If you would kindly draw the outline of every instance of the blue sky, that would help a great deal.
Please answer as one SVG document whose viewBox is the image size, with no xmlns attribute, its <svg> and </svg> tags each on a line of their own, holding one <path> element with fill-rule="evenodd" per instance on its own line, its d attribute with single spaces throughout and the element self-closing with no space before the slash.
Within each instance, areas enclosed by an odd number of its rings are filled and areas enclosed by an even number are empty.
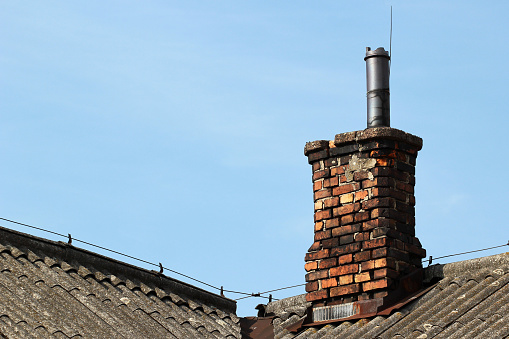
<svg viewBox="0 0 509 339">
<path fill-rule="evenodd" d="M 313 238 L 313 211 L 311 169 L 302 151 L 307 140 L 332 139 L 338 133 L 364 129 L 366 122 L 364 47 L 389 47 L 390 5 L 394 11 L 391 84 L 391 126 L 422 137 L 425 144 L 418 157 L 416 179 L 416 232 L 429 255 L 438 256 L 504 244 L 509 238 L 505 219 L 508 159 L 504 150 L 507 143 L 508 37 L 508 2 L 440 1 L 355 1 L 283 1 L 278 3 L 233 1 L 107 1 L 68 2 L 60 1 L 1 1 L 0 6 L 0 172 L 0 217 L 39 226 L 154 262 L 218 286 L 251 293 L 304 283 L 304 256 Z M 254 306 L 264 300 L 252 298 L 238 302 L 238 315 L 255 315 Z M 3 222 L 1 225 L 54 240 L 63 239 Z M 275 299 L 303 293 L 303 287 L 274 293 Z M 505 251 L 504 249 L 450 259 L 459 260 Z M 149 269 L 153 267 L 126 260 Z"/>
</svg>

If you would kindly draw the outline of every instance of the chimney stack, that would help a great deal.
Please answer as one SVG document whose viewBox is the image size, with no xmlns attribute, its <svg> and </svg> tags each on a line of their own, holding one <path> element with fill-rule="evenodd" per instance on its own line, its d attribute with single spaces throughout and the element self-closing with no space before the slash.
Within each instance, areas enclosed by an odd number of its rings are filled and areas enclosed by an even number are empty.
<svg viewBox="0 0 509 339">
<path fill-rule="evenodd" d="M 336 134 L 334 141 L 322 140 L 307 143 L 304 152 L 313 171 L 314 211 L 314 241 L 305 257 L 307 301 L 312 302 L 312 322 L 339 320 L 354 316 L 360 317 L 364 314 L 390 306 L 422 287 L 422 259 L 426 254 L 415 234 L 414 190 L 416 157 L 422 146 L 422 138 L 389 127 L 388 55 L 381 47 L 374 51 L 368 49 L 366 58 L 368 74 L 368 130 Z"/>
<path fill-rule="evenodd" d="M 372 51 L 370 47 L 367 47 L 365 60 L 366 64 L 367 96 L 367 128 L 380 127 L 390 127 L 390 92 L 389 87 L 390 69 L 389 65 L 390 57 L 387 51 L 382 47 L 377 48 L 376 50 Z"/>
</svg>

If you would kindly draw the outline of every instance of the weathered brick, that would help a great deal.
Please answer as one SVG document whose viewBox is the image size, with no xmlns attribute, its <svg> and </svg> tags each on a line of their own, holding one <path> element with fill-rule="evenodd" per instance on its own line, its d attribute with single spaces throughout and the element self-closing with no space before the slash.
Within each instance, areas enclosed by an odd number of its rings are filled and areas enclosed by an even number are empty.
<svg viewBox="0 0 509 339">
<path fill-rule="evenodd" d="M 393 207 L 395 203 L 393 199 L 389 197 L 385 197 L 383 198 L 372 198 L 362 202 L 362 209 L 369 210 L 374 208 L 385 207 Z"/>
<path fill-rule="evenodd" d="M 336 158 L 328 158 L 323 160 L 324 162 L 325 167 L 330 167 L 339 165 L 338 164 L 338 159 Z"/>
<path fill-rule="evenodd" d="M 339 218 L 335 218 L 331 219 L 325 220 L 325 227 L 327 228 L 331 228 L 338 227 L 340 225 L 340 221 Z"/>
<path fill-rule="evenodd" d="M 387 177 L 376 177 L 372 180 L 369 180 L 369 179 L 362 181 L 362 188 L 364 189 L 374 187 L 390 187 L 394 186 L 395 181 L 391 178 Z"/>
<path fill-rule="evenodd" d="M 312 180 L 315 181 L 319 179 L 324 178 L 330 177 L 330 169 L 322 169 L 324 170 L 319 170 L 314 172 Z"/>
<path fill-rule="evenodd" d="M 360 201 L 366 199 L 368 197 L 369 193 L 367 190 L 365 190 L 356 192 L 355 193 L 354 201 Z"/>
<path fill-rule="evenodd" d="M 352 203 L 354 204 L 349 204 L 344 206 L 338 207 L 333 209 L 333 215 L 335 216 L 346 215 L 355 212 L 359 211 L 361 207 L 360 203 Z"/>
<path fill-rule="evenodd" d="M 331 277 L 336 276 L 351 274 L 356 273 L 359 271 L 359 265 L 357 264 L 346 264 L 348 265 L 343 265 L 335 267 L 330 268 L 329 270 L 329 274 Z"/>
<path fill-rule="evenodd" d="M 318 267 L 318 263 L 317 261 L 313 261 L 311 262 L 307 262 L 305 265 L 305 270 L 309 272 L 309 271 L 316 270 Z"/>
<path fill-rule="evenodd" d="M 315 232 L 320 231 L 323 229 L 323 224 L 324 226 L 323 222 L 319 221 L 321 222 L 316 222 L 314 225 L 314 230 Z"/>
<path fill-rule="evenodd" d="M 323 289 L 327 288 L 334 287 L 338 286 L 338 282 L 336 278 L 328 278 L 330 279 L 325 279 L 320 281 L 321 286 Z"/>
<path fill-rule="evenodd" d="M 354 281 L 353 277 L 355 276 L 352 273 L 351 275 L 347 275 L 339 276 L 339 285 L 348 285 L 353 283 Z"/>
<path fill-rule="evenodd" d="M 388 219 L 373 219 L 375 220 L 370 220 L 363 223 L 362 226 L 362 230 L 364 231 L 368 231 L 378 227 L 386 227 L 395 228 L 397 223 L 396 220 Z"/>
<path fill-rule="evenodd" d="M 305 288 L 306 292 L 312 292 L 318 290 L 319 285 L 318 282 L 319 281 L 314 281 L 306 283 Z"/>
<path fill-rule="evenodd" d="M 360 242 L 365 241 L 370 239 L 370 233 L 368 232 L 363 232 L 355 234 L 354 239 L 356 242 Z"/>
<path fill-rule="evenodd" d="M 389 287 L 391 283 L 391 279 L 387 278 L 386 278 L 378 280 L 372 281 L 370 281 L 362 283 L 362 290 L 364 291 L 368 291 L 378 289 L 388 288 Z"/>
<path fill-rule="evenodd" d="M 327 258 L 329 259 L 324 259 L 320 261 L 319 266 L 320 269 L 324 269 L 333 267 L 337 265 L 337 259 L 335 258 Z"/>
<path fill-rule="evenodd" d="M 313 191 L 317 191 L 321 189 L 322 189 L 322 187 L 323 181 L 320 180 L 318 181 L 313 182 Z"/>
<path fill-rule="evenodd" d="M 345 173 L 346 166 L 339 166 L 337 167 L 331 168 L 331 174 L 332 176 L 341 175 Z"/>
<path fill-rule="evenodd" d="M 426 250 L 424 249 L 411 244 L 405 244 L 405 250 L 411 253 L 416 255 L 421 258 L 425 258 L 426 256 Z"/>
<path fill-rule="evenodd" d="M 345 204 L 353 202 L 354 198 L 354 194 L 350 193 L 339 196 L 340 197 L 340 202 L 341 204 Z"/>
<path fill-rule="evenodd" d="M 323 201 L 324 205 L 325 208 L 329 208 L 338 206 L 339 204 L 339 197 L 330 197 L 332 198 L 328 198 Z"/>
<path fill-rule="evenodd" d="M 314 281 L 316 280 L 328 278 L 328 270 L 322 270 L 318 271 L 314 271 L 306 274 L 305 278 L 306 280 L 306 282 Z"/>
<path fill-rule="evenodd" d="M 371 272 L 367 271 L 365 272 L 359 273 L 354 276 L 354 280 L 356 283 L 369 281 L 369 280 L 373 279 L 371 277 Z"/>
<path fill-rule="evenodd" d="M 341 265 L 347 264 L 352 262 L 353 255 L 351 254 L 345 254 L 347 255 L 342 255 L 338 257 L 338 264 Z"/>
<path fill-rule="evenodd" d="M 337 238 L 330 238 L 321 241 L 321 244 L 324 249 L 328 249 L 336 247 L 339 245 L 339 239 Z"/>
<path fill-rule="evenodd" d="M 331 196 L 332 195 L 332 191 L 330 188 L 326 188 L 315 192 L 314 194 L 314 198 L 315 202 L 316 200 L 326 198 Z"/>
<path fill-rule="evenodd" d="M 318 160 L 318 162 L 315 162 L 312 164 L 312 168 L 313 172 L 318 171 L 316 170 L 320 170 L 321 166 L 321 164 Z"/>
<path fill-rule="evenodd" d="M 383 268 L 388 267 L 386 268 L 396 269 L 396 262 L 394 258 L 389 258 L 384 258 L 376 259 L 374 260 L 375 268 Z"/>
<path fill-rule="evenodd" d="M 323 209 L 323 203 L 322 201 L 318 201 L 314 203 L 314 209 L 315 211 Z"/>
<path fill-rule="evenodd" d="M 354 253 L 360 251 L 361 247 L 361 243 L 349 243 L 351 244 L 343 245 L 331 249 L 331 256 L 337 256 L 350 253 Z"/>
<path fill-rule="evenodd" d="M 371 259 L 371 251 L 367 250 L 363 250 L 363 251 L 356 253 L 355 253 L 354 257 L 354 261 L 357 262 L 367 261 L 367 260 Z"/>
<path fill-rule="evenodd" d="M 348 285 L 336 287 L 330 289 L 330 296 L 333 297 L 346 295 L 350 294 L 359 293 L 360 291 L 360 284 L 350 284 L 352 285 Z"/>
<path fill-rule="evenodd" d="M 370 219 L 370 212 L 368 211 L 364 211 L 366 212 L 359 212 L 354 215 L 354 222 L 360 222 L 365 221 Z"/>
<path fill-rule="evenodd" d="M 313 252 L 318 250 L 321 249 L 321 245 L 320 242 L 314 242 L 310 247 L 308 250 L 308 252 Z"/>
<path fill-rule="evenodd" d="M 315 215 L 315 222 L 318 221 L 325 219 L 331 218 L 332 216 L 332 214 L 330 209 L 326 209 L 328 210 L 321 210 L 316 212 Z"/>
<path fill-rule="evenodd" d="M 316 152 L 309 153 L 307 156 L 308 158 L 308 162 L 311 163 L 328 157 L 329 155 L 328 149 L 326 149 Z"/>
<path fill-rule="evenodd" d="M 368 171 L 359 171 L 355 172 L 353 177 L 354 181 L 358 181 L 356 182 L 362 181 L 369 178 L 369 176 Z"/>
<path fill-rule="evenodd" d="M 321 290 L 313 292 L 310 292 L 306 294 L 306 301 L 311 302 L 318 300 L 327 299 L 328 297 L 328 290 L 324 289 L 326 290 Z"/>
<path fill-rule="evenodd" d="M 341 236 L 340 239 L 339 237 L 340 245 L 343 245 L 348 244 L 354 242 L 353 234 L 349 234 L 347 235 Z"/>
<path fill-rule="evenodd" d="M 336 176 L 330 178 L 324 179 L 323 185 L 324 187 L 328 187 L 337 186 L 339 183 L 339 178 Z"/>
<path fill-rule="evenodd" d="M 360 266 L 361 268 L 361 272 L 367 271 L 369 270 L 373 270 L 375 267 L 375 261 L 373 260 L 369 260 L 367 261 L 361 262 Z"/>
<path fill-rule="evenodd" d="M 397 182 L 396 183 L 396 187 L 399 191 L 400 190 L 404 191 L 408 193 L 414 194 L 414 186 L 410 184 L 404 183 L 399 181 Z"/>
<path fill-rule="evenodd" d="M 391 242 L 389 238 L 385 237 L 380 237 L 382 238 L 378 238 L 370 240 L 364 241 L 362 244 L 362 248 L 365 249 L 371 249 L 379 247 L 383 247 L 390 246 Z"/>
<path fill-rule="evenodd" d="M 305 257 L 305 261 L 311 261 L 315 260 L 324 259 L 330 257 L 330 250 L 328 249 L 324 249 L 316 252 L 308 253 L 307 253 Z"/>
<path fill-rule="evenodd" d="M 385 268 L 381 269 L 380 269 L 373 271 L 373 280 L 382 279 L 386 277 L 393 279 L 395 279 L 399 277 L 399 275 L 397 271 L 391 269 Z"/>
<path fill-rule="evenodd" d="M 354 224 L 352 225 L 347 225 L 335 228 L 332 231 L 332 235 L 335 237 L 347 234 L 352 234 L 360 231 L 361 229 L 361 224 Z"/>
<path fill-rule="evenodd" d="M 415 167 L 411 165 L 405 163 L 401 161 L 396 161 L 395 164 L 397 170 L 409 173 L 410 174 L 415 174 Z"/>
<path fill-rule="evenodd" d="M 337 196 L 355 191 L 361 188 L 359 183 L 353 183 L 351 184 L 346 184 L 336 187 L 333 188 L 333 195 L 336 196 Z"/>
<path fill-rule="evenodd" d="M 389 291 L 377 291 L 373 293 L 373 297 L 374 299 L 381 298 L 379 299 L 387 297 L 389 293 L 387 292 Z"/>
<path fill-rule="evenodd" d="M 341 226 L 342 225 L 346 225 L 350 224 L 354 222 L 354 215 L 352 214 L 348 214 L 350 215 L 342 216 L 340 219 Z"/>
<path fill-rule="evenodd" d="M 331 231 L 332 230 L 328 229 L 324 231 L 315 232 L 314 239 L 316 241 L 318 241 L 332 237 L 331 236 Z"/>
</svg>

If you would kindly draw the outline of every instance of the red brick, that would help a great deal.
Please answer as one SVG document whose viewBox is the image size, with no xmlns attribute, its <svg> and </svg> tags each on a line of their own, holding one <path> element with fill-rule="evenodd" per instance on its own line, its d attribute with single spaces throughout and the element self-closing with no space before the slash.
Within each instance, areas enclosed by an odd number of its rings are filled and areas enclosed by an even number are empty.
<svg viewBox="0 0 509 339">
<path fill-rule="evenodd" d="M 364 241 L 362 244 L 362 248 L 365 249 L 371 249 L 379 247 L 385 247 L 390 245 L 390 239 L 386 238 L 388 237 L 384 237 L 382 238 L 378 238 L 370 240 Z"/>
<path fill-rule="evenodd" d="M 347 264 L 352 262 L 352 254 L 347 254 L 338 257 L 338 264 L 341 265 Z"/>
<path fill-rule="evenodd" d="M 373 294 L 373 298 L 384 298 L 388 296 L 388 291 L 377 291 L 379 292 L 374 292 Z"/>
<path fill-rule="evenodd" d="M 354 281 L 353 276 L 354 278 L 353 274 L 351 275 L 347 275 L 339 276 L 339 285 L 348 285 L 353 283 Z"/>
<path fill-rule="evenodd" d="M 311 262 L 307 262 L 305 265 L 305 270 L 309 272 L 309 271 L 316 270 L 318 267 L 318 263 L 317 261 L 313 261 Z"/>
<path fill-rule="evenodd" d="M 360 282 L 364 282 L 368 281 L 372 279 L 371 276 L 371 274 L 368 270 L 367 272 L 363 272 L 355 275 L 354 277 L 354 281 L 357 283 Z"/>
<path fill-rule="evenodd" d="M 349 265 L 344 265 L 336 267 L 330 268 L 329 270 L 329 274 L 331 277 L 334 276 L 345 275 L 355 273 L 357 273 L 359 269 L 359 265 L 357 264 L 347 264 Z"/>
<path fill-rule="evenodd" d="M 324 259 L 330 257 L 330 253 L 329 249 L 324 249 L 316 252 L 308 253 L 307 253 L 305 257 L 305 261 L 311 261 L 320 259 Z"/>
<path fill-rule="evenodd" d="M 325 259 L 320 261 L 319 266 L 320 269 L 324 269 L 332 267 L 337 266 L 337 259 L 335 258 L 328 258 L 330 259 Z"/>
<path fill-rule="evenodd" d="M 323 169 L 325 170 L 321 170 L 314 172 L 313 177 L 313 181 L 315 181 L 319 179 L 329 177 L 330 175 L 330 170 L 328 169 Z"/>
<path fill-rule="evenodd" d="M 367 197 L 368 197 L 369 192 L 366 190 L 361 191 L 355 192 L 355 197 L 354 199 L 356 202 L 364 199 Z"/>
<path fill-rule="evenodd" d="M 376 166 L 387 167 L 389 167 L 394 166 L 394 162 L 395 163 L 393 159 L 384 159 L 378 158 L 380 159 L 376 159 Z"/>
<path fill-rule="evenodd" d="M 385 258 L 375 259 L 375 268 L 383 268 L 387 267 L 392 269 L 396 269 L 396 263 L 395 259 L 388 257 L 390 258 Z"/>
<path fill-rule="evenodd" d="M 349 243 L 351 244 L 343 245 L 331 249 L 331 256 L 337 256 L 350 253 L 354 253 L 360 251 L 361 247 L 361 243 Z"/>
<path fill-rule="evenodd" d="M 373 271 L 373 279 L 375 280 L 384 278 L 388 277 L 389 278 L 395 279 L 399 277 L 399 275 L 397 271 L 391 269 L 385 268 L 381 269 L 380 269 Z"/>
<path fill-rule="evenodd" d="M 327 208 L 335 207 L 339 205 L 339 198 L 337 197 L 333 197 L 326 199 L 322 202 L 324 202 L 324 207 Z"/>
<path fill-rule="evenodd" d="M 332 190 L 329 188 L 327 188 L 322 190 L 314 192 L 314 198 L 315 202 L 316 200 L 326 198 L 331 196 L 332 194 Z"/>
<path fill-rule="evenodd" d="M 336 196 L 337 196 L 355 191 L 361 188 L 359 183 L 355 183 L 353 184 L 348 184 L 342 185 L 338 187 L 334 187 L 333 190 L 333 195 Z"/>
<path fill-rule="evenodd" d="M 354 242 L 354 239 L 353 234 L 350 234 L 342 236 L 339 238 L 340 244 L 341 245 L 343 245 L 348 244 Z"/>
<path fill-rule="evenodd" d="M 318 250 L 321 249 L 321 245 L 320 242 L 314 242 L 310 247 L 308 250 L 308 252 L 313 252 Z"/>
<path fill-rule="evenodd" d="M 359 242 L 369 240 L 370 236 L 370 233 L 368 232 L 361 232 L 363 233 L 359 233 L 355 234 L 354 238 L 356 242 Z"/>
<path fill-rule="evenodd" d="M 321 166 L 320 162 L 315 162 L 312 164 L 312 168 L 313 172 L 314 172 L 320 169 Z"/>
<path fill-rule="evenodd" d="M 338 186 L 339 182 L 339 178 L 337 176 L 333 176 L 333 177 L 325 179 L 324 180 L 323 186 L 326 187 Z"/>
<path fill-rule="evenodd" d="M 332 228 L 336 227 L 340 225 L 339 218 L 334 218 L 325 221 L 325 227 L 329 229 Z"/>
<path fill-rule="evenodd" d="M 395 228 L 397 223 L 396 220 L 386 219 L 373 219 L 375 220 L 370 220 L 363 223 L 362 226 L 362 230 L 364 231 L 368 231 L 378 227 L 384 227 Z"/>
<path fill-rule="evenodd" d="M 323 229 L 323 222 L 319 221 L 321 222 L 316 222 L 314 225 L 314 230 L 315 232 L 320 231 Z"/>
<path fill-rule="evenodd" d="M 378 289 L 388 288 L 390 286 L 391 282 L 392 281 L 388 278 L 386 278 L 382 279 L 373 281 L 369 281 L 362 284 L 362 287 L 363 291 L 368 291 Z"/>
<path fill-rule="evenodd" d="M 322 185 L 323 181 L 315 181 L 313 184 L 313 191 L 317 191 L 321 189 L 322 189 Z"/>
<path fill-rule="evenodd" d="M 329 208 L 328 210 L 324 210 L 316 212 L 315 215 L 315 222 L 318 221 L 325 219 L 331 218 L 332 216 L 331 210 Z"/>
<path fill-rule="evenodd" d="M 422 258 L 426 257 L 426 253 L 425 249 L 423 249 L 414 245 L 409 244 L 405 244 L 405 250 L 418 256 L 421 258 Z"/>
<path fill-rule="evenodd" d="M 320 281 L 321 287 L 321 288 L 325 289 L 326 288 L 334 287 L 338 286 L 338 282 L 336 278 L 331 278 L 329 279 L 325 279 Z"/>
<path fill-rule="evenodd" d="M 318 281 L 307 282 L 305 288 L 306 292 L 312 292 L 318 290 L 319 285 L 318 282 Z"/>
<path fill-rule="evenodd" d="M 362 181 L 362 188 L 379 187 L 390 187 L 394 186 L 395 181 L 391 178 L 387 177 L 376 177 L 372 180 L 366 180 Z"/>
<path fill-rule="evenodd" d="M 345 166 L 341 166 L 337 167 L 331 168 L 331 174 L 332 176 L 344 174 L 345 170 Z"/>
<path fill-rule="evenodd" d="M 331 231 L 332 230 L 328 229 L 324 231 L 321 231 L 315 232 L 314 239 L 315 241 L 319 241 L 324 239 L 331 238 Z"/>
<path fill-rule="evenodd" d="M 362 208 L 366 210 L 373 209 L 371 208 L 388 207 L 392 207 L 395 205 L 395 201 L 393 199 L 389 197 L 384 197 L 386 198 L 372 198 L 367 200 L 362 203 Z"/>
<path fill-rule="evenodd" d="M 355 203 L 353 204 L 349 204 L 344 206 L 338 207 L 333 209 L 333 212 L 334 216 L 342 215 L 346 215 L 351 213 L 359 211 L 361 207 L 360 203 Z"/>
<path fill-rule="evenodd" d="M 359 212 L 355 214 L 354 219 L 355 222 L 360 222 L 365 221 L 370 219 L 370 212 L 368 211 L 364 211 L 366 212 Z"/>
<path fill-rule="evenodd" d="M 318 160 L 323 159 L 328 157 L 329 155 L 328 149 L 323 149 L 323 150 L 310 153 L 306 156 L 308 157 L 308 162 L 311 163 Z"/>
<path fill-rule="evenodd" d="M 361 270 L 362 272 L 370 270 L 373 270 L 375 268 L 375 264 L 374 260 L 369 260 L 367 261 L 361 262 L 360 267 L 361 265 Z"/>
<path fill-rule="evenodd" d="M 386 247 L 384 248 L 377 248 L 372 251 L 372 256 L 374 259 L 377 258 L 387 257 L 388 255 L 388 248 Z"/>
<path fill-rule="evenodd" d="M 315 211 L 323 209 L 323 203 L 322 201 L 318 201 L 314 203 L 314 209 Z"/>
<path fill-rule="evenodd" d="M 327 249 L 333 248 L 339 246 L 339 239 L 337 238 L 330 238 L 321 241 L 322 248 Z"/>
<path fill-rule="evenodd" d="M 409 193 L 414 194 L 414 186 L 410 184 L 400 182 L 396 182 L 396 187 L 397 189 L 402 190 Z"/>
<path fill-rule="evenodd" d="M 369 250 L 363 250 L 354 254 L 354 262 L 361 262 L 366 261 L 371 259 L 371 251 Z"/>
<path fill-rule="evenodd" d="M 306 274 L 305 277 L 306 282 L 314 281 L 316 280 L 328 278 L 328 270 L 320 270 L 322 271 L 317 271 L 311 272 Z"/>
<path fill-rule="evenodd" d="M 354 198 L 354 194 L 350 193 L 339 196 L 340 197 L 340 202 L 341 204 L 345 204 L 353 202 Z"/>
<path fill-rule="evenodd" d="M 352 285 L 348 285 L 337 287 L 331 288 L 330 291 L 330 296 L 333 297 L 351 294 L 358 293 L 360 292 L 360 284 L 350 284 Z"/>
<path fill-rule="evenodd" d="M 318 291 L 306 293 L 306 301 L 311 302 L 318 300 L 327 299 L 328 297 L 328 290 L 320 290 Z"/>
<path fill-rule="evenodd" d="M 341 225 L 345 225 L 350 224 L 354 222 L 354 216 L 353 214 L 349 214 L 351 215 L 342 216 L 340 220 Z"/>
<path fill-rule="evenodd" d="M 347 225 L 335 228 L 332 231 L 332 235 L 335 236 L 339 236 L 347 234 L 352 234 L 360 231 L 361 227 L 361 225 L 359 224 L 355 224 L 353 225 Z"/>
</svg>

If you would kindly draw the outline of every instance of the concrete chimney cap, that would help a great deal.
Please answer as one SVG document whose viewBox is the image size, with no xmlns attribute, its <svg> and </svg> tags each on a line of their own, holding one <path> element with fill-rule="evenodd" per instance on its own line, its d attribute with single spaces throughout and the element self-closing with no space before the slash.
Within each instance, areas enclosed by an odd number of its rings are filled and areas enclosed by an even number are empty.
<svg viewBox="0 0 509 339">
<path fill-rule="evenodd" d="M 379 47 L 375 50 L 371 50 L 371 48 L 370 47 L 366 47 L 366 57 L 363 59 L 365 60 L 372 57 L 384 57 L 388 59 L 390 59 L 389 53 L 382 47 Z"/>
</svg>

